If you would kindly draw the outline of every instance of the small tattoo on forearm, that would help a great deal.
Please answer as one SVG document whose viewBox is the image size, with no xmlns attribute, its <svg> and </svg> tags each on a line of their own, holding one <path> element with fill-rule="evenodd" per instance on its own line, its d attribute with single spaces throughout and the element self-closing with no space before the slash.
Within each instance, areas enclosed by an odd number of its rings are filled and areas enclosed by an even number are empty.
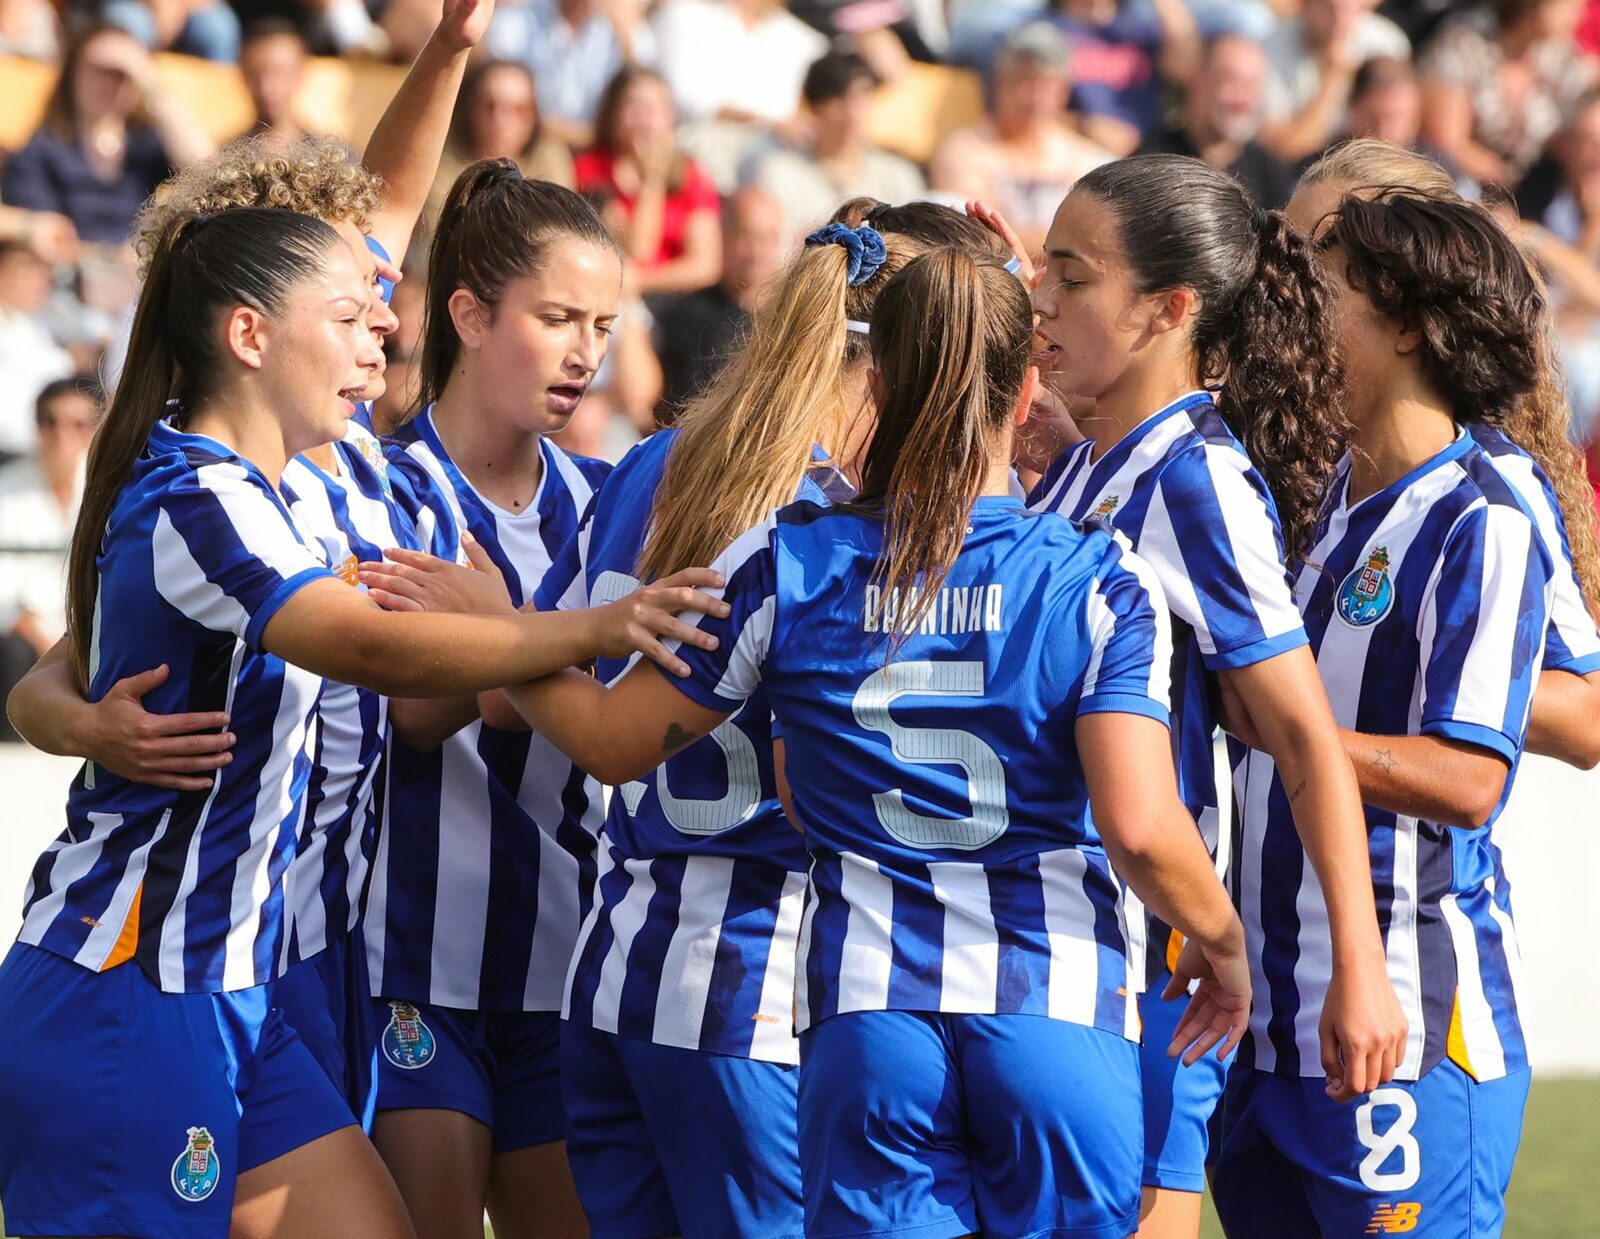
<svg viewBox="0 0 1600 1239">
<path fill-rule="evenodd" d="M 1371 764 L 1387 772 L 1392 772 L 1398 765 L 1397 761 L 1393 758 L 1390 750 L 1376 749 Z"/>
<path fill-rule="evenodd" d="M 1287 797 L 1288 803 L 1292 805 L 1306 789 L 1306 783 L 1303 779 L 1293 790 L 1289 792 Z"/>
<path fill-rule="evenodd" d="M 684 746 L 694 739 L 693 734 L 674 721 L 668 725 L 664 737 L 662 747 L 662 752 L 671 752 Z"/>
</svg>

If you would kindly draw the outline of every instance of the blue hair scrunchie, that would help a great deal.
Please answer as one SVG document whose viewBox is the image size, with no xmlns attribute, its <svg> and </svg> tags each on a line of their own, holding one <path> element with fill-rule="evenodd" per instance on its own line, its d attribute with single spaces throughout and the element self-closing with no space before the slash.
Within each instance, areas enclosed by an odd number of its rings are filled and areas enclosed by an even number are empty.
<svg viewBox="0 0 1600 1239">
<path fill-rule="evenodd" d="M 887 259 L 887 251 L 882 235 L 866 224 L 854 230 L 840 223 L 831 223 L 807 236 L 804 243 L 807 247 L 832 244 L 842 245 L 848 253 L 848 269 L 847 278 L 849 286 L 857 286 L 871 279 L 879 270 Z"/>
</svg>

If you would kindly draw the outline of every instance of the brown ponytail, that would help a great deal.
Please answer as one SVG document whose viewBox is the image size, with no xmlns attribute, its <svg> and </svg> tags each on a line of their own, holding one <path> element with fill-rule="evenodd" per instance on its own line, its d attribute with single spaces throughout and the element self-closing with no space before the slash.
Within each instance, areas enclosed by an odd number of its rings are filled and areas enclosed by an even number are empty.
<svg viewBox="0 0 1600 1239">
<path fill-rule="evenodd" d="M 653 520 L 636 569 L 642 580 L 655 580 L 687 567 L 710 563 L 738 536 L 795 497 L 816 445 L 834 443 L 853 410 L 846 408 L 845 371 L 869 352 L 867 336 L 846 330 L 846 321 L 873 322 L 878 299 L 895 274 L 931 246 L 952 245 L 1009 258 L 994 233 L 960 212 L 927 202 L 892 207 L 865 197 L 844 203 L 833 218 L 851 228 L 867 225 L 882 234 L 888 257 L 875 275 L 858 285 L 847 284 L 847 253 L 835 244 L 803 249 L 776 278 L 755 316 L 750 338 L 706 390 L 693 400 L 677 422 L 678 432 L 652 509 L 664 519 Z"/>
<path fill-rule="evenodd" d="M 96 433 L 87 458 L 84 490 L 69 555 L 67 590 L 67 617 L 72 668 L 80 690 L 88 692 L 99 580 L 98 556 L 115 504 L 156 423 L 168 412 L 169 401 L 190 408 L 210 395 L 222 362 L 216 342 L 218 315 L 243 303 L 270 315 L 280 310 L 285 296 L 296 283 L 322 269 L 331 252 L 344 243 L 331 226 L 305 215 L 281 209 L 239 208 L 212 215 L 177 217 L 155 244 L 133 321 L 124 373 L 106 415 Z"/>
<path fill-rule="evenodd" d="M 1307 552 L 1346 440 L 1346 426 L 1339 399 L 1342 386 L 1339 359 L 1323 329 L 1328 303 L 1326 287 L 1307 244 L 1278 212 L 1260 212 L 1233 178 L 1191 157 L 1148 154 L 1116 161 L 1090 171 L 1074 188 L 1104 201 L 1117 217 L 1121 248 L 1141 294 L 1188 287 L 1199 295 L 1193 334 L 1197 382 L 1222 387 L 1218 410 L 1265 478 L 1277 508 L 1288 560 L 1298 560 Z"/>
<path fill-rule="evenodd" d="M 884 392 L 877 430 L 868 449 L 861 491 L 853 506 L 883 514 L 886 538 L 872 577 L 880 589 L 877 619 L 881 628 L 887 608 L 894 605 L 890 649 L 917 627 L 961 551 L 968 513 L 988 472 L 996 435 L 1016 408 L 1031 357 L 1033 320 L 1027 292 L 999 261 L 946 247 L 916 258 L 883 290 L 872 325 L 871 345 Z"/>
<path fill-rule="evenodd" d="M 553 183 L 525 178 L 515 162 L 506 158 L 475 161 L 456 178 L 442 207 L 429 255 L 418 396 L 411 415 L 439 398 L 457 364 L 461 348 L 448 305 L 458 288 L 470 292 L 492 312 L 509 281 L 538 272 L 548 246 L 562 239 L 580 239 L 622 257 L 622 253 L 591 206 L 575 192 Z"/>
</svg>

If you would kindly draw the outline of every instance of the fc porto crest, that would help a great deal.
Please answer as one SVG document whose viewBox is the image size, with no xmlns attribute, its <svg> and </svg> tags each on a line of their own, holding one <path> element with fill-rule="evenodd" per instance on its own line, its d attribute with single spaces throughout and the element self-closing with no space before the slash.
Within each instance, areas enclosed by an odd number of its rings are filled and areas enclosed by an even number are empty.
<svg viewBox="0 0 1600 1239">
<path fill-rule="evenodd" d="M 389 1005 L 393 1014 L 382 1036 L 382 1049 L 387 1059 L 395 1066 L 407 1070 L 419 1069 L 430 1062 L 436 1051 L 436 1043 L 433 1035 L 414 1005 L 406 1002 L 391 1001 Z"/>
<path fill-rule="evenodd" d="M 172 1165 L 170 1180 L 174 1191 L 185 1201 L 194 1202 L 203 1201 L 213 1193 L 220 1179 L 220 1169 L 213 1138 L 205 1127 L 189 1127 L 187 1131 L 187 1146 Z"/>
<path fill-rule="evenodd" d="M 359 453 L 375 473 L 384 492 L 392 494 L 392 486 L 386 462 L 380 444 L 368 435 L 363 434 L 354 437 L 354 441 Z"/>
<path fill-rule="evenodd" d="M 1086 519 L 1091 522 L 1110 522 L 1116 510 L 1120 504 L 1120 497 L 1114 494 L 1105 496 L 1094 510 L 1090 513 Z"/>
<path fill-rule="evenodd" d="M 1352 571 L 1340 585 L 1336 598 L 1336 608 L 1340 619 L 1349 626 L 1362 627 L 1375 624 L 1386 616 L 1392 607 L 1394 599 L 1394 589 L 1389 573 L 1390 557 L 1385 547 L 1379 545 L 1370 552 L 1365 562 Z"/>
</svg>

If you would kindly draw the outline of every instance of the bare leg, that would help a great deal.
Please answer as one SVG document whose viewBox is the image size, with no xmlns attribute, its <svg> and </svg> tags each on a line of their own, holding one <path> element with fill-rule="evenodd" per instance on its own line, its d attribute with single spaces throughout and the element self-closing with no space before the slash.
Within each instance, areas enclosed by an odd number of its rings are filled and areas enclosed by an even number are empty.
<svg viewBox="0 0 1600 1239">
<path fill-rule="evenodd" d="M 322 1239 L 333 1234 L 345 1239 L 413 1239 L 414 1233 L 399 1193 L 377 1153 L 357 1125 L 339 1129 L 238 1176 L 229 1239 Z"/>
<path fill-rule="evenodd" d="M 374 1141 L 396 1182 L 419 1239 L 483 1239 L 483 1215 L 490 1173 L 492 1138 L 487 1126 L 461 1112 L 442 1109 L 381 1110 L 374 1120 Z"/>
<path fill-rule="evenodd" d="M 565 1141 L 557 1141 L 494 1155 L 489 1194 L 489 1212 L 497 1239 L 587 1239 L 589 1231 L 567 1161 Z"/>
</svg>

